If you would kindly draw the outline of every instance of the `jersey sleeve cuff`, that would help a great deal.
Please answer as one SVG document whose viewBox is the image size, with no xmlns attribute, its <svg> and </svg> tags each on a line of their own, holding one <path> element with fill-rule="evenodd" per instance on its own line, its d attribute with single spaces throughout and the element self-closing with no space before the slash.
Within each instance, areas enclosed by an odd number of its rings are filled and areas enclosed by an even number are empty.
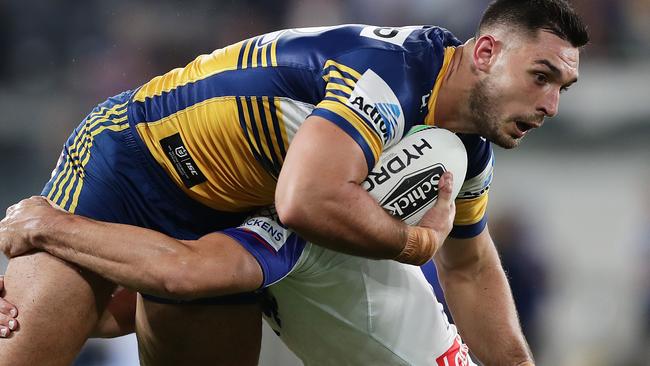
<svg viewBox="0 0 650 366">
<path fill-rule="evenodd" d="M 487 214 L 479 221 L 473 224 L 469 225 L 454 225 L 449 235 L 450 237 L 458 239 L 466 239 L 474 237 L 480 234 L 485 228 L 487 224 Z"/>
<path fill-rule="evenodd" d="M 368 166 L 368 171 L 372 170 L 376 163 L 373 152 L 368 143 L 354 126 L 344 118 L 337 114 L 329 110 L 321 108 L 316 108 L 311 114 L 324 118 L 338 126 L 346 133 L 359 145 L 363 152 Z"/>
</svg>

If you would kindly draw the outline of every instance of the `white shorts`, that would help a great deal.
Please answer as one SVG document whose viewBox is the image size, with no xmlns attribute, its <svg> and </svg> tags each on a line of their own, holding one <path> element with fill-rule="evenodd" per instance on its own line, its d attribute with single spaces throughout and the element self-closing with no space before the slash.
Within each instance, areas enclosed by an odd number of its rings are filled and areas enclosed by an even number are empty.
<svg viewBox="0 0 650 366">
<path fill-rule="evenodd" d="M 387 260 L 374 260 L 346 255 L 308 244 L 292 272 L 279 282 L 269 287 L 265 318 L 287 346 L 307 365 L 423 365 L 448 366 L 475 365 L 468 355 L 468 349 L 462 342 L 454 325 L 449 323 L 442 306 L 437 300 L 430 285 L 418 267 Z"/>
</svg>

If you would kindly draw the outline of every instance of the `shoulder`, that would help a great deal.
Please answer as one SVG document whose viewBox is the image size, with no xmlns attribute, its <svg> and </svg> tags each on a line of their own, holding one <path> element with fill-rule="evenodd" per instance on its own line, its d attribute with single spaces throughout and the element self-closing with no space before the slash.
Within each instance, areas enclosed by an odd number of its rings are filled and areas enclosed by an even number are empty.
<svg viewBox="0 0 650 366">
<path fill-rule="evenodd" d="M 458 198 L 469 198 L 482 195 L 489 187 L 492 181 L 494 164 L 494 156 L 491 143 L 481 136 L 474 134 L 457 134 L 466 149 L 468 162 L 464 185 Z"/>
</svg>

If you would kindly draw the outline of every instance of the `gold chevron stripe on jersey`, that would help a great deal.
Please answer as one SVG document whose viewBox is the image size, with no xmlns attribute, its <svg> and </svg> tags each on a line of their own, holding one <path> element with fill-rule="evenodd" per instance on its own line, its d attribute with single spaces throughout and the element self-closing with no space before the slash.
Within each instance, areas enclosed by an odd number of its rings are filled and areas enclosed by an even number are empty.
<svg viewBox="0 0 650 366">
<path fill-rule="evenodd" d="M 96 112 L 91 113 L 86 119 L 83 131 L 78 132 L 66 154 L 66 164 L 55 180 L 53 187 L 47 197 L 56 203 L 60 196 L 63 192 L 63 188 L 69 183 L 74 172 L 80 175 L 84 173 L 80 167 L 77 150 L 83 137 L 84 142 L 88 138 L 85 132 L 89 130 L 91 125 L 97 121 L 97 120 L 105 118 L 111 114 L 115 114 L 117 109 L 124 107 L 126 103 L 114 106 L 110 108 L 101 108 Z M 63 207 L 65 205 L 61 204 L 59 205 Z M 69 185 L 71 188 L 72 184 Z"/>
<path fill-rule="evenodd" d="M 95 137 L 105 131 L 121 131 L 128 128 L 126 112 L 126 103 L 122 103 L 109 108 L 102 107 L 96 112 L 91 113 L 86 119 L 83 128 L 79 129 L 77 134 L 65 155 L 66 162 L 63 168 L 59 173 L 48 195 L 49 200 L 50 199 L 69 212 L 74 213 L 78 204 L 78 199 L 83 187 L 85 173 L 84 169 L 89 160 L 91 155 L 90 150 L 92 147 Z"/>
<path fill-rule="evenodd" d="M 184 85 L 194 82 L 222 72 L 236 69 L 238 60 L 242 46 L 246 42 L 244 41 L 215 51 L 210 54 L 198 56 L 195 60 L 189 63 L 186 67 L 174 69 L 163 75 L 156 77 L 147 83 L 143 85 L 133 97 L 133 101 L 143 102 L 147 98 L 158 96 Z"/>
<path fill-rule="evenodd" d="M 455 199 L 456 211 L 456 215 L 454 221 L 454 226 L 462 226 L 471 225 L 477 223 L 485 216 L 488 200 L 488 193 L 486 192 L 479 197 L 468 199 Z"/>
<path fill-rule="evenodd" d="M 261 45 L 260 42 L 264 36 L 260 36 L 243 41 L 243 44 L 239 52 L 237 67 L 241 69 L 261 67 L 277 67 L 277 44 L 278 40 L 277 38 L 271 42 Z"/>
<path fill-rule="evenodd" d="M 375 161 L 377 160 L 382 150 L 383 146 L 380 138 L 355 111 L 348 106 L 348 100 L 361 74 L 355 70 L 347 66 L 332 60 L 327 60 L 324 65 L 323 70 L 327 72 L 321 77 L 327 82 L 326 89 L 325 99 L 317 105 L 317 108 L 325 108 L 345 119 L 354 127 L 367 142 L 373 154 Z"/>
<path fill-rule="evenodd" d="M 276 140 L 272 139 L 273 150 L 264 136 L 264 128 L 256 118 L 262 115 L 249 107 L 245 116 L 240 121 L 241 98 L 227 96 L 208 99 L 153 122 L 137 124 L 136 129 L 153 156 L 175 183 L 179 187 L 192 198 L 208 206 L 221 211 L 234 212 L 242 211 L 244 207 L 250 207 L 267 205 L 272 203 L 276 181 L 260 162 L 254 154 L 261 151 L 265 154 L 275 153 L 279 140 L 287 146 L 286 136 Z M 160 140 L 178 133 L 188 152 L 208 181 L 187 188 L 162 149 Z M 261 127 L 260 144 L 248 141 L 241 128 L 242 120 L 248 128 Z M 255 99 L 255 106 L 261 103 L 265 109 L 270 106 L 270 99 Z M 272 132 L 279 130 L 273 126 Z"/>
</svg>

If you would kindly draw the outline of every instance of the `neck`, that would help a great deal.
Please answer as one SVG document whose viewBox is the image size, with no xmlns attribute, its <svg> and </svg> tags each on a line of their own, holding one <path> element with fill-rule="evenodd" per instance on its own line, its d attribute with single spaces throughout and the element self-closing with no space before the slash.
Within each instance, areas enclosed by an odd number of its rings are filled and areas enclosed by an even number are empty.
<svg viewBox="0 0 650 366">
<path fill-rule="evenodd" d="M 472 133 L 476 132 L 474 126 L 470 124 L 470 119 L 463 117 L 467 115 L 469 97 L 475 77 L 472 68 L 472 54 L 474 43 L 474 39 L 470 39 L 464 44 L 457 47 L 450 64 L 449 69 L 442 81 L 436 102 L 434 119 L 437 126 L 454 132 L 465 133 Z"/>
</svg>

